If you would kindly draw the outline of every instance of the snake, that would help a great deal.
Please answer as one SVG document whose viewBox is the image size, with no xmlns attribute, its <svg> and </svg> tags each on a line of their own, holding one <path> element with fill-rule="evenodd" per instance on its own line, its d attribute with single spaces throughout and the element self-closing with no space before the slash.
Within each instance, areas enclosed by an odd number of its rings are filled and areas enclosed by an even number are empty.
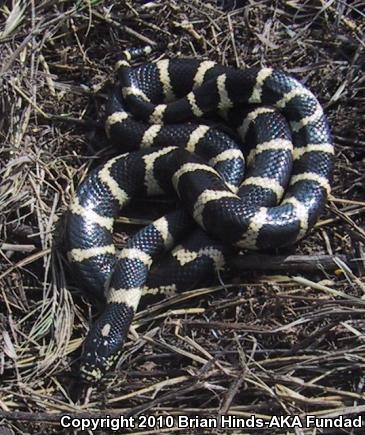
<svg viewBox="0 0 365 435">
<path fill-rule="evenodd" d="M 333 167 L 334 148 L 330 128 L 322 107 L 311 91 L 298 80 L 285 72 L 267 67 L 238 68 L 221 65 L 209 60 L 174 58 L 142 63 L 133 67 L 125 60 L 119 60 L 116 65 L 117 78 L 107 101 L 105 128 L 108 139 L 118 150 L 118 154 L 91 171 L 77 189 L 69 207 L 65 231 L 67 257 L 84 290 L 103 299 L 103 310 L 91 326 L 84 342 L 80 366 L 81 378 L 88 382 L 95 382 L 111 369 L 120 356 L 131 324 L 140 302 L 195 288 L 229 266 L 229 257 L 239 250 L 271 250 L 294 244 L 305 236 L 318 220 L 330 192 Z M 148 202 L 150 197 L 171 197 L 174 204 L 170 210 L 132 235 L 122 249 L 118 250 L 113 241 L 113 229 L 115 221 L 127 204 L 136 199 Z"/>
</svg>

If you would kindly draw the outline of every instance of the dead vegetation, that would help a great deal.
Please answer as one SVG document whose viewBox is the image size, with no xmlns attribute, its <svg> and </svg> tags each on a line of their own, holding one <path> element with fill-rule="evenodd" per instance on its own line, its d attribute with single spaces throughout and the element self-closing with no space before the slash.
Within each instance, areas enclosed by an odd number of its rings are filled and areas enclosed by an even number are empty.
<svg viewBox="0 0 365 435">
<path fill-rule="evenodd" d="M 0 50 L 0 154 L 0 287 L 2 345 L 0 349 L 0 416 L 3 428 L 11 428 L 16 433 L 59 432 L 59 413 L 78 415 L 135 415 L 139 413 L 168 414 L 261 416 L 265 419 L 278 414 L 357 415 L 365 412 L 365 323 L 364 242 L 365 98 L 364 1 L 243 1 L 239 9 L 228 9 L 229 2 L 201 1 L 91 1 L 10 1 L 1 5 Z M 188 56 L 207 58 L 238 67 L 265 65 L 282 68 L 303 80 L 318 96 L 330 119 L 336 145 L 336 162 L 332 198 L 316 228 L 298 247 L 278 254 L 338 255 L 335 269 L 243 274 L 220 287 L 191 291 L 138 313 L 120 364 L 94 390 L 80 393 L 76 375 L 77 357 L 91 317 L 91 305 L 72 280 L 59 249 L 62 218 L 75 187 L 90 168 L 112 153 L 103 133 L 103 107 L 116 58 L 124 48 L 149 44 L 166 45 L 150 58 Z M 296 433 L 330 433 L 323 431 L 297 429 Z"/>
</svg>

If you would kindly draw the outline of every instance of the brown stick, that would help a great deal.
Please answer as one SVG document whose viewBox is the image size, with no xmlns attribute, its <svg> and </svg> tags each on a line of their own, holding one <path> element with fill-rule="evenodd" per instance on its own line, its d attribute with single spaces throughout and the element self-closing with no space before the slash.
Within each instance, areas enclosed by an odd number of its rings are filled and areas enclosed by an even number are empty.
<svg viewBox="0 0 365 435">
<path fill-rule="evenodd" d="M 156 42 L 125 25 L 122 24 L 115 20 L 111 18 L 109 18 L 101 14 L 95 10 L 92 10 L 92 14 L 98 18 L 117 28 L 138 39 L 146 44 L 154 46 L 157 45 Z"/>
<path fill-rule="evenodd" d="M 242 271 L 252 270 L 259 271 L 275 271 L 296 272 L 300 271 L 311 272 L 320 270 L 333 271 L 340 268 L 339 267 L 335 260 L 336 258 L 346 263 L 349 263 L 349 258 L 344 255 L 330 256 L 332 255 L 315 255 L 311 256 L 301 255 L 275 256 L 255 254 L 256 255 L 239 255 L 231 260 L 230 264 L 234 269 Z"/>
</svg>

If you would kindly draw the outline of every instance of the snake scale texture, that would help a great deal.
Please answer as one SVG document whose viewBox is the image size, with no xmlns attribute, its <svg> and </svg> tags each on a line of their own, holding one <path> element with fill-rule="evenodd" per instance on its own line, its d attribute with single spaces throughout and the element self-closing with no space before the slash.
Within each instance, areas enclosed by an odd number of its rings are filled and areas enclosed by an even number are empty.
<svg viewBox="0 0 365 435">
<path fill-rule="evenodd" d="M 69 210 L 66 231 L 68 257 L 82 285 L 87 291 L 104 298 L 106 308 L 91 327 L 84 344 L 80 374 L 87 381 L 97 381 L 116 362 L 141 298 L 171 294 L 197 287 L 206 276 L 212 276 L 225 267 L 229 256 L 235 249 L 263 250 L 276 248 L 295 243 L 313 227 L 329 195 L 334 151 L 330 132 L 322 107 L 312 93 L 298 81 L 284 72 L 266 68 L 236 69 L 222 66 L 210 61 L 190 59 L 172 59 L 143 64 L 132 68 L 123 60 L 117 63 L 118 83 L 111 94 L 107 107 L 106 132 L 112 143 L 121 148 L 123 152 L 89 174 L 78 189 Z M 133 198 L 143 198 L 158 195 L 176 198 L 179 206 L 142 229 L 129 239 L 125 248 L 118 253 L 112 240 L 114 220 Z"/>
</svg>

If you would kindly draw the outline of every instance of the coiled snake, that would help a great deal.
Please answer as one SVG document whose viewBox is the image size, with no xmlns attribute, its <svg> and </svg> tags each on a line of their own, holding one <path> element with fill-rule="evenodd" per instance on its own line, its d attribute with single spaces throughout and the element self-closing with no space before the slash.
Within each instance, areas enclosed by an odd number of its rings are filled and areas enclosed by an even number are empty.
<svg viewBox="0 0 365 435">
<path fill-rule="evenodd" d="M 199 284 L 201 278 L 224 267 L 228 255 L 234 247 L 249 249 L 269 249 L 291 244 L 302 238 L 315 223 L 329 193 L 334 151 L 328 125 L 321 106 L 311 92 L 299 82 L 285 73 L 268 68 L 250 68 L 241 70 L 218 65 L 214 62 L 189 59 L 174 59 L 148 63 L 132 68 L 120 60 L 117 66 L 119 82 L 111 95 L 107 107 L 106 133 L 112 141 L 126 151 L 90 173 L 78 189 L 70 208 L 66 230 L 68 256 L 84 287 L 89 291 L 105 297 L 105 310 L 92 326 L 84 344 L 81 373 L 86 381 L 99 379 L 118 357 L 141 296 L 180 291 Z M 132 198 L 162 194 L 178 197 L 180 206 L 144 228 L 128 240 L 127 246 L 118 254 L 112 239 L 114 219 Z M 226 131 L 215 128 L 219 118 L 239 135 L 240 141 Z M 151 265 L 165 253 L 162 262 L 150 271 Z"/>
</svg>

